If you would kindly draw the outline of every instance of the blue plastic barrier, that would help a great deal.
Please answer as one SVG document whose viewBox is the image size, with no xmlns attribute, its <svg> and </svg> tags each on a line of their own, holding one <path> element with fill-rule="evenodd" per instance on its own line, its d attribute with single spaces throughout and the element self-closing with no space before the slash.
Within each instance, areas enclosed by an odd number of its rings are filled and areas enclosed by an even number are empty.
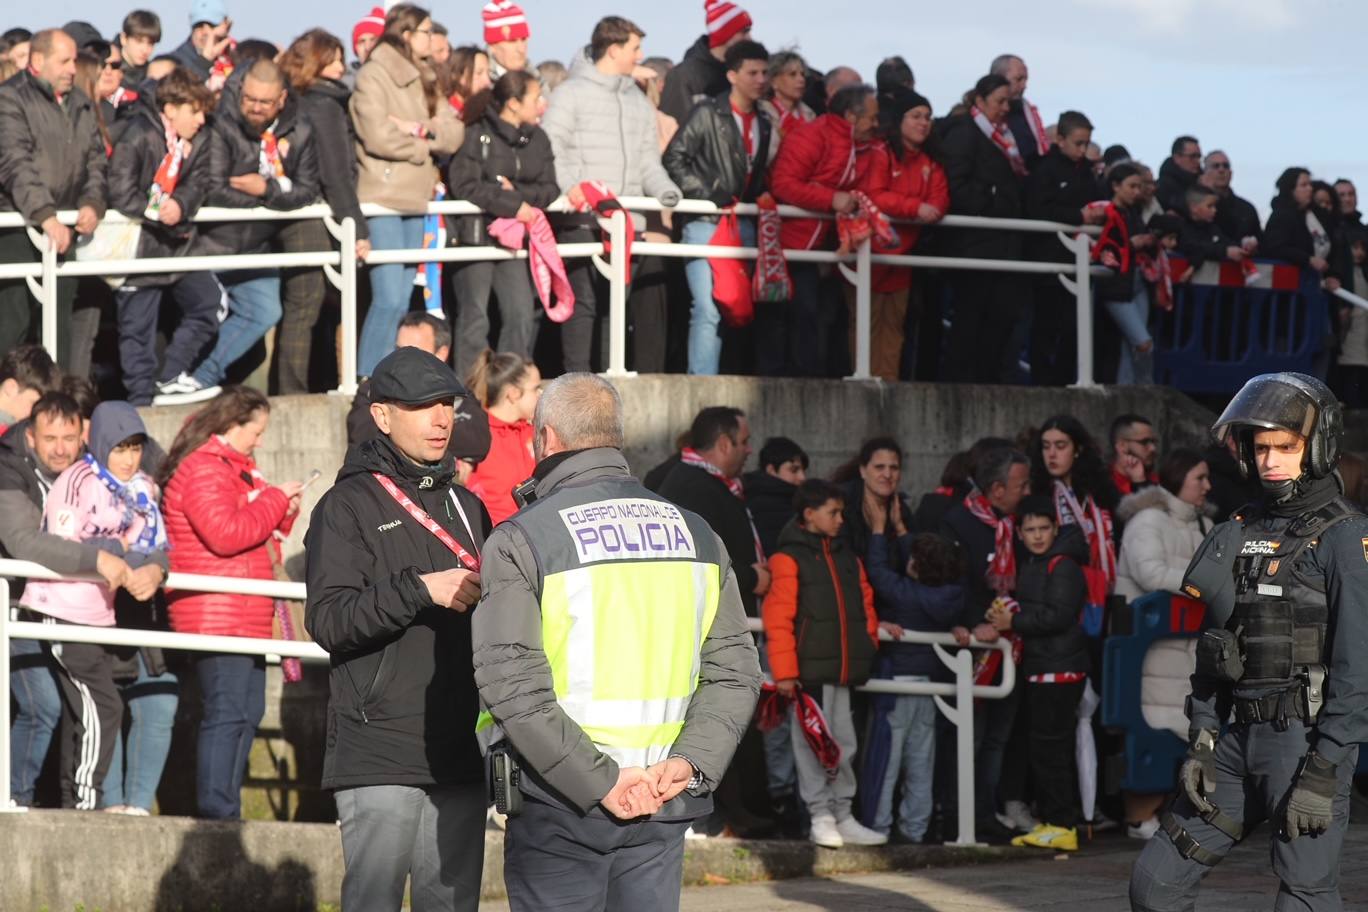
<svg viewBox="0 0 1368 912">
<path fill-rule="evenodd" d="M 1101 717 L 1104 726 L 1124 732 L 1125 771 L 1121 781 L 1121 789 L 1138 793 L 1164 793 L 1174 789 L 1178 767 L 1186 751 L 1186 743 L 1170 731 L 1153 729 L 1144 720 L 1141 703 L 1142 670 L 1146 654 L 1157 640 L 1177 638 L 1193 638 L 1199 634 L 1181 629 L 1181 611 L 1175 610 L 1175 597 L 1164 591 L 1143 596 L 1126 607 L 1132 614 L 1131 634 L 1112 635 L 1104 642 Z"/>
<path fill-rule="evenodd" d="M 1282 289 L 1187 283 L 1174 285 L 1174 310 L 1159 313 L 1155 330 L 1155 382 L 1190 393 L 1220 393 L 1237 391 L 1252 375 L 1280 370 L 1316 374 L 1316 361 L 1325 349 L 1330 330 L 1329 304 L 1317 274 L 1303 270 L 1293 291 L 1286 280 L 1277 282 Z M 1292 266 L 1260 261 L 1259 268 L 1283 280 Z"/>
</svg>

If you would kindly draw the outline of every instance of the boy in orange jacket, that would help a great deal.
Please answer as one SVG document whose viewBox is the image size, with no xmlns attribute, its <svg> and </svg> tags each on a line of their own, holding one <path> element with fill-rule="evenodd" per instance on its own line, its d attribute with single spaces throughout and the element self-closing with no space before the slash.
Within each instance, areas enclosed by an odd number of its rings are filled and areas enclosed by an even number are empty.
<svg viewBox="0 0 1368 912">
<path fill-rule="evenodd" d="M 873 594 L 858 556 L 839 535 L 843 522 L 844 497 L 839 488 L 823 480 L 810 480 L 800 486 L 794 500 L 794 518 L 780 533 L 777 552 L 770 557 L 771 586 L 762 607 L 768 654 L 777 689 L 786 697 L 800 699 L 808 693 L 821 709 L 841 754 L 835 777 L 831 779 L 804 737 L 802 723 L 796 719 L 792 728 L 799 792 L 811 815 L 811 841 L 833 849 L 845 845 L 881 845 L 888 837 L 864 827 L 852 815 L 851 804 L 856 791 L 854 764 L 856 741 L 850 703 L 851 688 L 865 682 L 870 676 L 877 646 L 878 620 L 873 607 Z"/>
</svg>

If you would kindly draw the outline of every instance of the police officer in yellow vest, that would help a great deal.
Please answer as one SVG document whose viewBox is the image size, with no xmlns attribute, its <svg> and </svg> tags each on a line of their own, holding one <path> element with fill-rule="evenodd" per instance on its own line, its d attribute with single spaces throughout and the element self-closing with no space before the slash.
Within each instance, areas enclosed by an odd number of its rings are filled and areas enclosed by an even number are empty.
<svg viewBox="0 0 1368 912">
<path fill-rule="evenodd" d="M 484 546 L 481 600 L 473 616 L 474 668 L 483 710 L 477 732 L 490 760 L 496 793 L 506 792 L 511 807 L 505 843 L 505 877 L 510 906 L 516 911 L 678 910 L 685 834 L 690 822 L 711 812 L 711 798 L 752 715 L 762 675 L 725 547 L 704 521 L 656 496 L 632 477 L 623 454 L 622 406 L 614 387 L 594 374 L 564 375 L 546 387 L 534 420 L 537 469 L 519 491 L 528 505 L 494 531 Z"/>
</svg>

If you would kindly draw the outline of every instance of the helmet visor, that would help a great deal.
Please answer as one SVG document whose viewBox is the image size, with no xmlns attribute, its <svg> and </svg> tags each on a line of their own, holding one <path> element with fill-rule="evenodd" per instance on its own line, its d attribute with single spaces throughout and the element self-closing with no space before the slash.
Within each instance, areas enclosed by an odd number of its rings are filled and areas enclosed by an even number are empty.
<svg viewBox="0 0 1368 912">
<path fill-rule="evenodd" d="M 1282 375 L 1270 375 L 1255 378 L 1249 381 L 1229 404 L 1213 428 L 1217 438 L 1223 442 L 1234 432 L 1246 428 L 1288 431 L 1308 439 L 1317 419 L 1317 403 L 1310 393 Z"/>
</svg>

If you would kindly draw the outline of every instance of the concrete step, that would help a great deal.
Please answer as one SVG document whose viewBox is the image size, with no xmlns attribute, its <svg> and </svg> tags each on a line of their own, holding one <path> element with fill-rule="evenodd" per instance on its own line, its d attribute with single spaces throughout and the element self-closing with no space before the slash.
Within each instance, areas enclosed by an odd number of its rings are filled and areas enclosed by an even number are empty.
<svg viewBox="0 0 1368 912">
<path fill-rule="evenodd" d="M 251 910 L 255 912 L 316 912 L 339 907 L 343 864 L 337 825 L 271 822 L 209 822 L 174 816 L 139 818 L 80 811 L 31 811 L 24 813 L 0 813 L 0 858 L 6 859 L 0 885 L 0 908 L 12 912 L 48 910 L 155 910 L 159 912 L 208 912 L 212 910 Z M 976 848 L 917 846 L 829 850 L 803 842 L 706 839 L 686 843 L 685 885 L 734 884 L 805 877 L 946 867 L 1033 857 L 1029 850 L 996 847 Z M 502 832 L 486 833 L 482 899 L 503 898 Z"/>
</svg>

